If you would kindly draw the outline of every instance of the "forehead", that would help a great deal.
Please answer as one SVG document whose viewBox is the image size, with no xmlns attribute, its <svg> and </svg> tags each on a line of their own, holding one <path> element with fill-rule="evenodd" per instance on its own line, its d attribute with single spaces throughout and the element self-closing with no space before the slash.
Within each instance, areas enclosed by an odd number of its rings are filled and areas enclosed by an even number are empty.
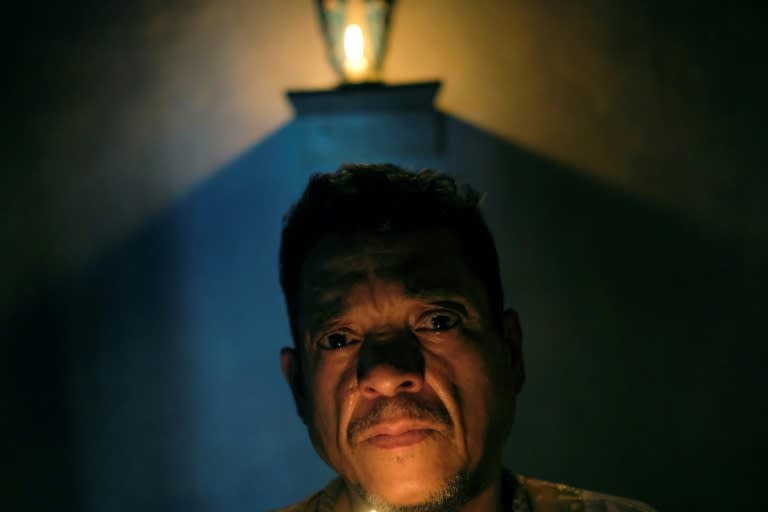
<svg viewBox="0 0 768 512">
<path fill-rule="evenodd" d="M 467 266 L 462 249 L 455 235 L 446 230 L 404 234 L 392 234 L 346 238 L 336 236 L 324 238 L 311 251 L 304 263 L 301 274 L 301 300 L 303 313 L 314 305 L 341 299 L 355 285 L 373 278 L 401 283 L 406 294 L 428 294 L 459 295 L 474 299 L 480 285 Z"/>
</svg>

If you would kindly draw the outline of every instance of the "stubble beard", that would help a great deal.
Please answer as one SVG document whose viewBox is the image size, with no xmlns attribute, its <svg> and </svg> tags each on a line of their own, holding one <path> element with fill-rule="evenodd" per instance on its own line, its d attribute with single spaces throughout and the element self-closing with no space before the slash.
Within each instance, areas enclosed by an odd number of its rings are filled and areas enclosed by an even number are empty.
<svg viewBox="0 0 768 512">
<path fill-rule="evenodd" d="M 449 481 L 440 489 L 432 494 L 424 502 L 413 505 L 395 505 L 378 496 L 371 494 L 360 485 L 354 485 L 353 490 L 371 510 L 378 512 L 456 512 L 464 505 L 469 502 L 472 496 L 470 480 L 466 472 L 462 471 Z"/>
</svg>

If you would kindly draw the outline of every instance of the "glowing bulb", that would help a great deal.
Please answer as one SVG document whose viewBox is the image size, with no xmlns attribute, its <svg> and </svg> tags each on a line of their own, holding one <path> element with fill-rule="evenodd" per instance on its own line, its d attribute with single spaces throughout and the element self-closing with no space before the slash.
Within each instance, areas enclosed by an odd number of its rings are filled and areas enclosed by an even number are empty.
<svg viewBox="0 0 768 512">
<path fill-rule="evenodd" d="M 346 73 L 348 79 L 355 81 L 362 80 L 367 70 L 368 62 L 364 55 L 364 43 L 363 32 L 360 26 L 356 24 L 351 24 L 346 27 L 344 38 L 344 42 L 345 60 L 344 65 Z"/>
<path fill-rule="evenodd" d="M 346 27 L 344 38 L 344 46 L 346 58 L 351 61 L 357 61 L 364 60 L 363 53 L 363 33 L 361 27 L 356 24 L 351 24 Z"/>
</svg>

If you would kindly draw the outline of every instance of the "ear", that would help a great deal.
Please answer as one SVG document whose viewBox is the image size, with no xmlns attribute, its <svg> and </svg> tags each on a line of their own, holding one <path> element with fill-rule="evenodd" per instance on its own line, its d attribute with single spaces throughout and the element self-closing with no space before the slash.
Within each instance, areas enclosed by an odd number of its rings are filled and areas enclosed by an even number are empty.
<svg viewBox="0 0 768 512">
<path fill-rule="evenodd" d="M 305 414 L 306 408 L 306 403 L 304 383 L 304 379 L 301 364 L 300 356 L 294 348 L 284 347 L 280 352 L 282 372 L 291 390 L 297 410 L 298 415 L 306 425 L 306 418 Z"/>
<path fill-rule="evenodd" d="M 525 380 L 525 369 L 522 348 L 522 330 L 520 324 L 519 318 L 516 311 L 512 309 L 508 309 L 503 312 L 503 340 L 510 354 L 513 373 L 513 379 L 515 394 L 521 390 Z"/>
</svg>

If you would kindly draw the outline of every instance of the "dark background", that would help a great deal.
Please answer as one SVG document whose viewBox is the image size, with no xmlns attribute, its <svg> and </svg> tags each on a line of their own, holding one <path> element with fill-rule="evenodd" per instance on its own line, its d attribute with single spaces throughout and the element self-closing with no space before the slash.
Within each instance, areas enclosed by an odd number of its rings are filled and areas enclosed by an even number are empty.
<svg viewBox="0 0 768 512">
<path fill-rule="evenodd" d="M 648 501 L 660 509 L 718 510 L 760 505 L 766 426 L 764 294 L 768 245 L 764 144 L 763 48 L 759 9 L 712 2 L 575 2 L 568 9 L 556 2 L 530 2 L 504 8 L 480 1 L 474 12 L 489 25 L 473 26 L 460 2 L 444 2 L 442 11 L 402 1 L 396 14 L 387 81 L 423 80 L 420 49 L 437 46 L 447 55 L 429 78 L 445 79 L 437 104 L 443 112 L 444 152 L 403 154 L 347 147 L 331 137 L 326 155 L 306 157 L 306 122 L 283 117 L 285 89 L 333 84 L 317 33 L 299 37 L 303 26 L 316 30 L 311 2 L 284 2 L 280 14 L 267 2 L 190 3 L 30 2 L 3 6 L 8 72 L 3 83 L 2 267 L 3 297 L 0 405 L 0 504 L 7 510 L 264 510 L 299 500 L 332 476 L 313 453 L 278 370 L 278 349 L 290 341 L 275 268 L 281 217 L 314 171 L 332 169 L 348 157 L 443 169 L 487 192 L 486 213 L 498 241 L 508 306 L 518 308 L 524 328 L 528 378 L 505 461 L 521 473 Z M 305 69 L 272 57 L 289 51 L 262 37 L 279 21 L 297 34 L 292 51 L 314 48 Z M 232 49 L 242 49 L 248 72 L 227 74 L 239 62 Z M 456 34 L 435 46 L 433 30 Z M 482 65 L 469 58 L 475 45 L 484 51 Z M 250 93 L 239 96 L 231 81 L 248 85 Z M 495 19 L 520 23 L 498 31 Z M 410 33 L 412 20 L 429 21 Z"/>
</svg>

